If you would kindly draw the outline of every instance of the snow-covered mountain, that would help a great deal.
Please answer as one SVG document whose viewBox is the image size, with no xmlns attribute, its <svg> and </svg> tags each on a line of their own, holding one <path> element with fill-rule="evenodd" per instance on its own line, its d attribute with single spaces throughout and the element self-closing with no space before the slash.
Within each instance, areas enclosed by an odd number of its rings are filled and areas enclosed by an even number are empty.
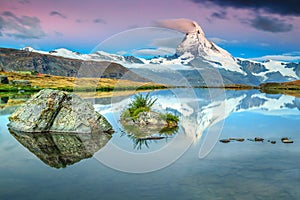
<svg viewBox="0 0 300 200">
<path fill-rule="evenodd" d="M 111 54 L 103 51 L 99 51 L 89 54 L 82 54 L 78 52 L 71 51 L 67 49 L 63 48 L 56 49 L 48 52 L 46 51 L 35 50 L 34 48 L 30 47 L 23 47 L 25 48 L 21 48 L 21 50 L 43 54 L 49 55 L 58 56 L 66 58 L 82 60 L 89 61 L 109 61 L 118 63 L 123 64 L 143 64 L 143 61 L 139 59 L 132 56 L 123 56 L 115 54 Z"/>
<path fill-rule="evenodd" d="M 235 58 L 228 52 L 207 39 L 201 27 L 195 22 L 193 22 L 194 29 L 186 34 L 184 39 L 178 46 L 176 50 L 176 54 L 172 56 L 158 57 L 150 59 L 138 58 L 131 56 L 125 56 L 107 53 L 103 51 L 98 51 L 91 54 L 82 54 L 65 49 L 57 49 L 49 52 L 39 51 L 29 47 L 22 48 L 22 50 L 63 57 L 83 60 L 104 61 L 109 61 L 118 63 L 126 67 L 131 69 L 136 73 L 146 78 L 151 77 L 163 77 L 168 79 L 174 79 L 174 73 L 180 72 L 180 76 L 185 77 L 192 85 L 215 84 L 214 86 L 220 84 L 220 81 L 207 81 L 210 79 L 216 79 L 216 73 L 222 76 L 224 84 L 243 84 L 258 85 L 265 82 L 282 82 L 300 79 L 300 63 L 293 63 L 268 60 L 261 62 L 240 58 Z"/>
<path fill-rule="evenodd" d="M 176 50 L 176 54 L 180 56 L 187 53 L 188 52 L 195 56 L 196 57 L 200 57 L 202 58 L 204 62 L 206 62 L 214 67 L 219 68 L 223 68 L 230 71 L 238 72 L 244 74 L 246 73 L 242 70 L 240 65 L 238 65 L 237 60 L 229 53 L 212 42 L 208 41 L 208 39 L 206 39 L 205 35 L 201 27 L 195 22 L 193 22 L 194 27 L 195 27 L 193 32 L 186 33 L 186 35 L 184 39 L 179 45 Z"/>
<path fill-rule="evenodd" d="M 175 63 L 185 65 L 191 65 L 196 72 L 194 73 L 184 71 L 183 74 L 188 74 L 188 78 L 194 81 L 195 84 L 204 83 L 203 77 L 199 77 L 199 70 L 218 69 L 224 80 L 224 84 L 231 84 L 233 83 L 257 85 L 264 82 L 279 82 L 296 80 L 300 78 L 300 64 L 298 63 L 283 62 L 279 61 L 268 60 L 261 62 L 254 61 L 249 59 L 235 58 L 228 52 L 207 39 L 201 27 L 195 22 L 193 22 L 194 27 L 194 31 L 188 32 L 182 42 L 178 46 L 176 50 L 176 54 L 171 58 L 156 58 L 151 60 L 150 63 L 165 65 L 167 65 Z M 209 73 L 204 73 L 204 76 L 209 76 Z M 199 80 L 195 82 L 196 81 L 198 76 Z"/>
</svg>

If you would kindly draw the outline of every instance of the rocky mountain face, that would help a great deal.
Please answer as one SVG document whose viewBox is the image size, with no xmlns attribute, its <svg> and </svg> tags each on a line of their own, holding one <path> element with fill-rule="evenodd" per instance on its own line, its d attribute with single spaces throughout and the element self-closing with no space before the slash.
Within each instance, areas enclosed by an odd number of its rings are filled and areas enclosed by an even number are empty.
<svg viewBox="0 0 300 200">
<path fill-rule="evenodd" d="M 44 74 L 48 74 L 62 76 L 78 76 L 82 77 L 84 75 L 88 77 L 117 78 L 116 79 L 123 78 L 134 81 L 148 81 L 147 79 L 140 76 L 132 72 L 128 69 L 119 64 L 113 62 L 107 61 L 88 61 L 68 58 L 40 53 L 30 51 L 0 48 L 0 70 L 5 71 L 29 71 L 36 72 Z M 133 60 L 133 57 L 128 59 Z"/>
</svg>

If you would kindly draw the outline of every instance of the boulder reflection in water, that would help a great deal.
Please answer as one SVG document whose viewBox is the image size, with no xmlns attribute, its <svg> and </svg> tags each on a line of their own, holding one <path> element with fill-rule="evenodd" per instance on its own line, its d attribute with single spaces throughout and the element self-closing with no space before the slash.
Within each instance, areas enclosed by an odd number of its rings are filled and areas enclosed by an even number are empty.
<svg viewBox="0 0 300 200">
<path fill-rule="evenodd" d="M 9 130 L 12 136 L 31 152 L 36 155 L 39 159 L 49 166 L 57 168 L 63 168 L 67 166 L 78 162 L 84 159 L 92 157 L 94 153 L 98 151 L 105 146 L 112 136 L 107 134 L 89 133 L 91 134 L 69 133 L 51 133 L 47 132 L 43 133 L 26 133 L 16 132 L 10 129 Z"/>
</svg>

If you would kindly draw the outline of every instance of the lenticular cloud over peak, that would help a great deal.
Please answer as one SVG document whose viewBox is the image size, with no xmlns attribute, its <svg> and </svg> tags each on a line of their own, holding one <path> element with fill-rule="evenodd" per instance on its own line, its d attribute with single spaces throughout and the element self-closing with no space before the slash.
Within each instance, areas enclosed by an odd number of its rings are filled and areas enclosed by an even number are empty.
<svg viewBox="0 0 300 200">
<path fill-rule="evenodd" d="M 196 31 L 198 26 L 197 22 L 193 21 L 189 19 L 181 18 L 177 19 L 171 19 L 163 20 L 159 22 L 159 25 L 163 27 L 172 29 L 185 33 L 192 33 Z"/>
</svg>

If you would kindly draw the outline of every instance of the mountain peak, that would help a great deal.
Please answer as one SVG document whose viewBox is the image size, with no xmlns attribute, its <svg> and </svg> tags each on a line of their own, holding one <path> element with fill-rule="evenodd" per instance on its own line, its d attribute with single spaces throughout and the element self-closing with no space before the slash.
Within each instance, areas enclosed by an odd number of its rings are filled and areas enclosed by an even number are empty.
<svg viewBox="0 0 300 200">
<path fill-rule="evenodd" d="M 189 52 L 196 56 L 205 56 L 209 55 L 212 51 L 219 53 L 220 53 L 220 48 L 217 48 L 216 45 L 209 41 L 205 36 L 205 34 L 201 27 L 196 23 L 198 22 L 193 21 L 192 23 L 194 27 L 193 31 L 191 31 L 187 32 L 185 37 L 181 44 L 177 47 L 176 52 L 177 55 L 181 55 L 185 53 L 185 52 Z M 227 53 L 230 55 L 228 52 Z"/>
<path fill-rule="evenodd" d="M 208 63 L 218 68 L 223 68 L 227 70 L 234 71 L 245 74 L 237 63 L 234 57 L 228 52 L 207 39 L 204 32 L 200 26 L 195 21 L 191 21 L 194 28 L 189 30 L 186 34 L 183 40 L 178 46 L 176 50 L 176 55 L 180 56 L 187 52 L 188 52 L 197 57 L 202 57 L 203 61 Z"/>
<path fill-rule="evenodd" d="M 192 21 L 192 26 L 194 26 L 194 31 L 192 31 L 193 29 L 188 32 L 190 33 L 196 33 L 200 35 L 204 36 L 204 32 L 198 23 L 194 21 Z"/>
</svg>

